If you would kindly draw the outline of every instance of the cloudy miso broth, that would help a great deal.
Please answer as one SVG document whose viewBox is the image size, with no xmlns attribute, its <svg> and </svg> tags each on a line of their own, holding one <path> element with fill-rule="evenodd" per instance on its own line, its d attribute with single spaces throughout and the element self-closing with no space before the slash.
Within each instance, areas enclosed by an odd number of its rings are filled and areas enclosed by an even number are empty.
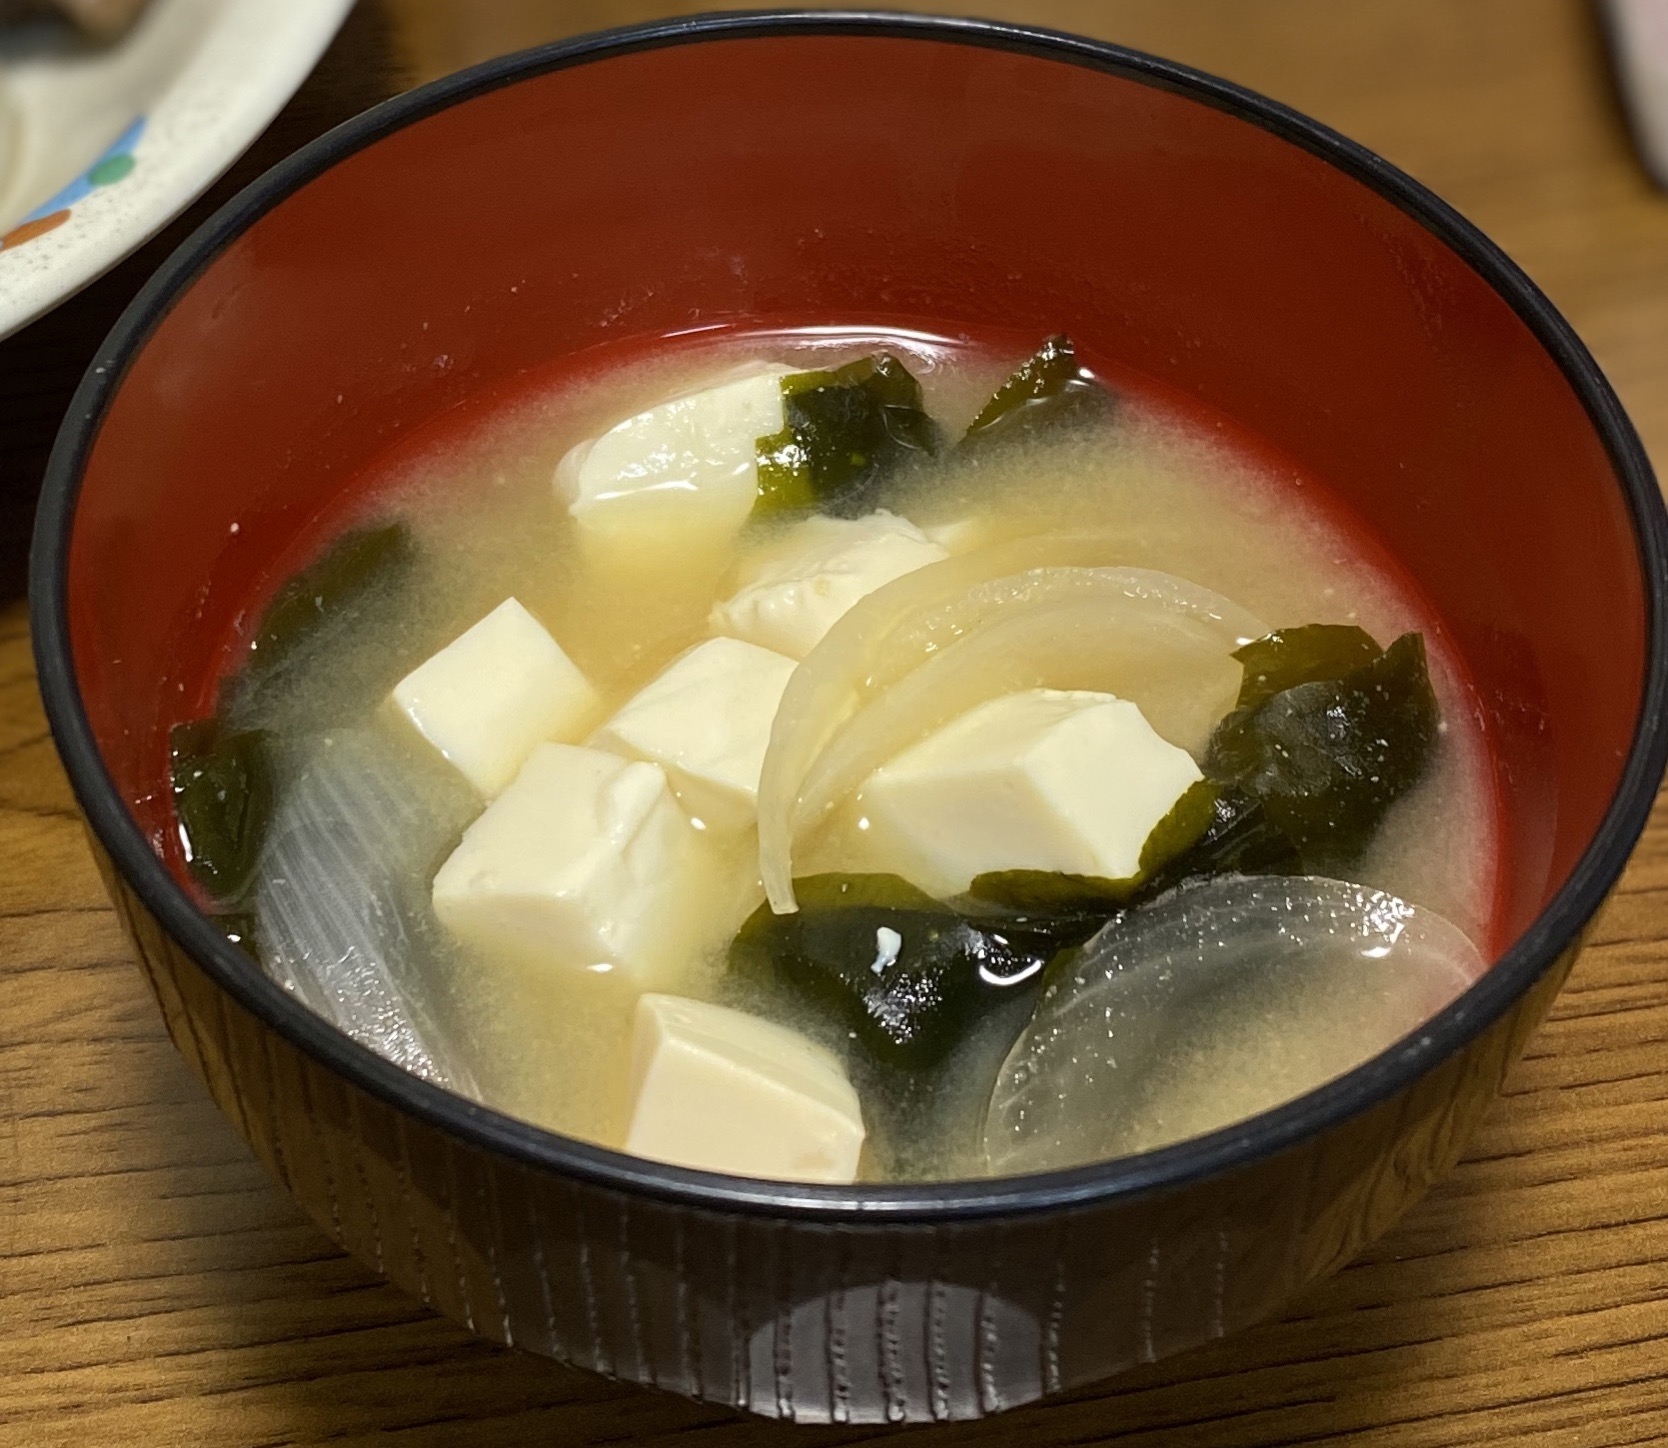
<svg viewBox="0 0 1668 1448">
<path fill-rule="evenodd" d="M 1040 1114 L 1026 1103 L 1072 1010 L 1072 970 L 1109 949 L 1123 1010 L 1158 1023 L 1112 1150 L 1138 1149 L 1235 1121 L 1373 1055 L 1455 994 L 1481 961 L 1428 990 L 1415 958 L 1407 986 L 1308 958 L 1301 969 L 1238 963 L 1231 987 L 1141 994 L 1141 932 L 1203 877 L 1339 877 L 1372 897 L 1360 915 L 1326 914 L 1323 934 L 1365 939 L 1364 958 L 1393 959 L 1428 916 L 1489 952 L 1496 852 L 1491 770 L 1462 669 L 1432 616 L 1320 490 L 1220 424 L 1118 374 L 1098 378 L 1110 400 L 978 446 L 958 444 L 1036 339 L 1007 348 L 905 334 L 816 331 L 685 338 L 548 383 L 404 448 L 361 482 L 371 509 L 340 532 L 398 539 L 398 568 L 374 556 L 338 617 L 326 610 L 266 675 L 222 687 L 222 734 L 262 741 L 272 800 L 249 884 L 226 903 L 267 970 L 344 1030 L 417 1072 L 553 1131 L 715 1169 L 837 1180 L 840 1169 L 779 1167 L 748 1143 L 734 1158 L 680 1155 L 676 1110 L 648 1122 L 652 1091 L 689 1101 L 746 1139 L 752 1072 L 766 1081 L 777 1135 L 800 1129 L 781 1101 L 799 1091 L 820 1132 L 848 1089 L 862 1106 L 860 1177 L 918 1179 L 1067 1164 L 1097 1151 L 1065 1129 L 1013 1153 L 991 1132 L 1011 1104 L 1023 1135 Z M 796 433 L 780 467 L 746 433 L 762 362 L 783 387 L 886 351 L 920 384 L 920 407 L 886 406 L 909 455 L 877 480 L 849 446 L 842 468 L 861 479 L 833 501 L 791 496 L 812 432 Z M 1290 728 L 1304 749 L 1389 693 L 1391 642 L 1417 633 L 1440 721 L 1394 799 L 1367 779 L 1372 827 L 1339 845 L 1291 813 Z M 777 479 L 787 503 L 724 516 L 585 484 L 621 420 L 729 385 L 739 401 L 691 413 L 703 440 L 740 426 L 763 500 Z M 680 726 L 715 743 L 712 778 L 677 764 L 657 734 L 680 710 L 640 705 L 671 665 L 732 638 L 742 713 L 770 677 L 786 712 L 840 700 L 814 728 L 752 719 L 758 749 L 774 723 L 756 809 L 789 791 L 765 850 L 732 766 L 746 752 L 696 691 Z M 548 634 L 567 674 L 549 673 L 539 740 L 448 743 L 442 712 L 468 719 L 470 676 L 407 689 L 403 682 L 490 616 L 500 633 L 486 668 L 517 675 Z M 1248 705 L 1238 663 L 1201 674 L 1221 696 L 1176 701 L 1167 676 L 1114 709 L 1131 646 L 1148 669 L 1188 668 L 1216 629 L 1231 648 L 1319 624 L 1364 630 L 1366 652 Z M 572 834 L 560 876 L 539 899 L 501 889 L 502 927 L 482 914 L 489 847 L 525 858 Z M 958 997 L 956 980 L 882 999 L 889 971 L 910 969 L 917 923 L 936 952 L 960 929 L 971 944 L 946 967 L 1017 988 Z M 1128 744 L 1123 783 L 1059 786 L 1092 727 Z M 783 881 L 815 880 L 791 916 L 765 904 L 773 837 Z M 710 1002 L 793 1032 L 728 1043 Z M 1072 864 L 1091 835 L 1100 861 L 1134 830 L 1140 868 Z M 1148 811 L 1127 821 L 1072 820 L 1079 796 Z M 1216 831 L 1236 849 L 1246 829 L 1278 840 L 1191 866 Z M 838 551 L 849 537 L 890 560 L 879 584 Z M 841 650 L 871 671 L 839 694 Z M 1045 1082 L 1052 1108 L 1071 1115 L 1074 1086 Z M 866 655 L 865 619 L 900 641 Z M 581 840 L 559 801 L 602 821 Z M 803 771 L 783 765 L 799 737 L 813 741 Z M 593 807 L 573 793 L 588 767 L 598 782 Z M 1023 937 L 1019 966 L 990 962 Z M 646 1025 L 643 995 L 670 1002 Z M 1082 1087 L 1084 1112 L 1109 1109 Z"/>
</svg>

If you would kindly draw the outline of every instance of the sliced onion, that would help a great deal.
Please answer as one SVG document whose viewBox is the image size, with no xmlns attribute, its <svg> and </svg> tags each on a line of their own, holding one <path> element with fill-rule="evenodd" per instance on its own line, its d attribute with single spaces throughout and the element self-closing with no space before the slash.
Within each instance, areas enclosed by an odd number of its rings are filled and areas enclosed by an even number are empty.
<svg viewBox="0 0 1668 1448">
<path fill-rule="evenodd" d="M 416 765 L 380 729 L 345 729 L 310 743 L 310 757 L 281 797 L 262 858 L 255 900 L 262 967 L 285 988 L 343 1033 L 418 1076 L 479 1099 L 475 1078 L 435 1008 L 440 994 L 425 945 L 435 930 L 427 892 L 434 862 L 480 804 L 458 775 Z"/>
<path fill-rule="evenodd" d="M 784 914 L 796 909 L 792 887 L 793 840 L 887 757 L 979 701 L 1023 687 L 1094 687 L 1120 693 L 1139 687 L 1162 713 L 1184 748 L 1200 744 L 1199 710 L 1225 710 L 1232 696 L 1220 697 L 1222 679 L 1238 680 L 1239 667 L 1226 659 L 1235 647 L 1267 630 L 1258 619 L 1223 597 L 1180 578 L 1151 570 L 1084 566 L 1120 546 L 1110 537 L 1043 535 L 1005 544 L 918 570 L 869 595 L 843 617 L 796 670 L 778 710 L 760 781 L 759 812 L 761 875 L 773 909 Z M 1206 691 L 1193 711 L 1159 682 L 1162 664 L 1137 665 L 1142 642 L 1172 661 L 1177 676 Z M 931 660 L 931 683 L 916 684 L 912 676 Z M 1223 665 L 1217 678 L 1202 664 L 1208 657 Z M 908 700 L 891 704 L 908 677 Z M 885 701 L 887 707 L 870 722 L 874 701 Z M 993 671 L 982 683 L 979 668 Z"/>
<path fill-rule="evenodd" d="M 1443 917 L 1366 886 L 1320 878 L 1225 876 L 1186 885 L 1110 923 L 1047 990 L 999 1074 L 986 1116 L 984 1146 L 988 1170 L 1001 1175 L 1056 1169 L 1148 1150 L 1222 1127 L 1310 1091 L 1378 1054 L 1415 1030 L 1480 976 L 1487 964 L 1469 938 Z"/>
</svg>

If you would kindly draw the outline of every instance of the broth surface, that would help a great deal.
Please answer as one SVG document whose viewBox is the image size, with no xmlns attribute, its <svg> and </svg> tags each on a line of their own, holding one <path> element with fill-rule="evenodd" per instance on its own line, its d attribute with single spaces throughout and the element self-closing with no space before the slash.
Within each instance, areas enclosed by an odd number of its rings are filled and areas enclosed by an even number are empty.
<svg viewBox="0 0 1668 1448">
<path fill-rule="evenodd" d="M 614 1146 L 624 1138 L 634 988 L 606 972 L 519 970 L 474 959 L 441 929 L 428 903 L 429 881 L 471 814 L 454 777 L 383 702 L 395 681 L 512 594 L 547 627 L 614 710 L 683 650 L 708 637 L 711 604 L 729 593 L 749 551 L 771 547 L 771 527 L 751 528 L 730 546 L 692 546 L 686 538 L 617 549 L 582 534 L 551 487 L 556 464 L 568 448 L 626 416 L 753 359 L 820 368 L 886 347 L 902 356 L 924 385 L 928 408 L 953 438 L 1012 367 L 1015 353 L 912 334 L 822 331 L 681 338 L 648 357 L 563 380 L 390 461 L 365 484 L 376 514 L 407 521 L 419 546 L 415 576 L 354 632 L 327 634 L 311 645 L 295 685 L 236 704 L 231 722 L 271 729 L 282 741 L 281 807 L 345 739 L 390 761 L 418 804 L 416 839 L 405 811 L 401 858 L 426 862 L 394 884 L 407 945 L 396 975 L 449 1040 L 482 1100 L 550 1129 Z M 1336 516 L 1319 486 L 1236 441 L 1233 427 L 1188 415 L 1127 377 L 1109 375 L 1120 404 L 1113 421 L 924 474 L 887 505 L 923 528 L 966 522 L 981 544 L 1053 530 L 1091 531 L 1117 539 L 1107 563 L 1165 570 L 1225 595 L 1276 628 L 1312 623 L 1357 623 L 1383 644 L 1406 630 L 1422 630 L 1444 723 L 1435 759 L 1421 783 L 1396 805 L 1353 878 L 1445 915 L 1490 953 L 1497 853 L 1492 775 L 1476 707 L 1439 623 L 1365 541 Z M 967 1175 L 980 1170 L 965 1131 L 945 1124 L 975 1118 L 1007 1037 L 993 1020 L 918 1099 L 893 1101 L 868 1171 L 903 1180 Z M 754 833 L 724 842 L 709 840 L 708 873 L 683 906 L 679 994 L 760 1008 L 723 973 L 724 947 L 761 898 Z M 1375 1049 L 1346 1040 L 1302 1041 L 1301 1015 L 1270 1011 L 1262 1049 L 1280 1065 L 1260 1092 L 1211 1091 L 1188 1079 L 1163 1114 L 1184 1134 L 1226 1123 L 1278 1100 L 1294 1056 L 1345 1069 Z M 796 873 L 866 867 L 849 809 L 812 839 Z M 842 1047 L 808 1017 L 788 1022 Z"/>
</svg>

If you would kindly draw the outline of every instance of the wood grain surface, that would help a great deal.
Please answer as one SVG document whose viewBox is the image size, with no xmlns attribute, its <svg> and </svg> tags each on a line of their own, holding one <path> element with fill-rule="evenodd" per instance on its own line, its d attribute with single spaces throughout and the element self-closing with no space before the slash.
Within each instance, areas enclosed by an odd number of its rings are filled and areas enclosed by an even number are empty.
<svg viewBox="0 0 1668 1448">
<path fill-rule="evenodd" d="M 23 533 L 51 432 L 90 350 L 123 302 L 205 204 L 166 238 L 0 350 L 0 1445 L 514 1444 L 700 1441 L 740 1445 L 861 1440 L 864 1431 L 781 1429 L 474 1343 L 336 1252 L 262 1172 L 173 1052 L 101 890 L 37 703 L 21 598 Z M 1363 1260 L 1308 1293 L 1279 1321 L 1085 1393 L 977 1425 L 917 1431 L 921 1443 L 1062 1445 L 1110 1440 L 1153 1448 L 1345 1443 L 1370 1448 L 1497 1444 L 1602 1448 L 1668 1441 L 1668 817 L 1660 807 L 1623 887 L 1566 990 L 1460 1168 Z M 1377 149 L 1443 194 L 1497 238 L 1565 310 L 1613 378 L 1654 455 L 1668 455 L 1668 201 L 1651 187 L 1630 151 L 1593 14 L 1578 0 L 1020 0 L 946 7 L 1089 32 L 1198 64 L 1293 104 Z M 306 88 L 215 197 L 327 125 L 400 86 L 542 38 L 710 5 L 641 0 L 366 0 Z"/>
</svg>

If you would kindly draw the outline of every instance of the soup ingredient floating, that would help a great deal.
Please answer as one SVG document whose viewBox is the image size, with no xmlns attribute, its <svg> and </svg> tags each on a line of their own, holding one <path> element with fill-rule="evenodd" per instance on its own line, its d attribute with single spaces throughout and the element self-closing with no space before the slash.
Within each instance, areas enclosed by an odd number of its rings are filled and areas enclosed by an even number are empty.
<svg viewBox="0 0 1668 1448">
<path fill-rule="evenodd" d="M 1205 777 L 1144 848 L 1141 874 L 1131 882 L 1028 867 L 981 874 L 967 887 L 974 897 L 1034 911 L 1150 896 L 1189 878 L 1224 873 L 1313 873 L 1355 865 L 1371 843 L 1389 811 L 1426 773 L 1442 726 L 1420 635 L 1408 633 L 1383 650 L 1362 630 L 1352 626 L 1314 625 L 1272 633 L 1233 652 L 1244 672 L 1238 704 L 1217 726 L 1203 750 Z"/>
<path fill-rule="evenodd" d="M 957 910 L 893 875 L 824 875 L 797 881 L 802 907 L 792 915 L 777 915 L 762 905 L 738 932 L 728 955 L 732 972 L 776 994 L 810 1003 L 831 1028 L 848 1033 L 857 1047 L 879 1064 L 911 1068 L 931 1067 L 945 1059 L 979 1019 L 1009 1000 L 1035 994 L 1044 968 L 1062 949 L 1095 933 L 1105 915 L 1028 917 L 985 911 L 982 916 Z"/>
<path fill-rule="evenodd" d="M 1058 426 L 1106 421 L 1114 410 L 1113 396 L 1078 362 L 1072 342 L 1061 333 L 1046 339 L 1037 352 L 1010 376 L 975 417 L 959 445 L 963 452 L 976 452 L 994 443 L 1019 441 Z"/>
<path fill-rule="evenodd" d="M 663 766 L 683 808 L 707 827 L 732 832 L 750 827 L 756 818 L 758 781 L 775 713 L 795 666 L 793 659 L 738 639 L 719 637 L 691 648 L 631 699 L 594 735 L 593 743 Z"/>
<path fill-rule="evenodd" d="M 625 1146 L 639 1155 L 679 1165 L 773 1179 L 841 1184 L 855 1179 L 866 1131 L 858 1097 L 836 1055 L 793 1031 L 741 1011 L 690 999 L 648 992 L 638 999 L 633 1043 L 633 1108 Z"/>
<path fill-rule="evenodd" d="M 858 519 L 811 517 L 792 528 L 781 543 L 751 567 L 743 588 L 714 608 L 710 622 L 714 630 L 802 660 L 858 601 L 896 579 L 949 556 L 947 548 L 929 539 L 909 521 L 882 510 Z"/>
<path fill-rule="evenodd" d="M 834 370 L 794 374 L 780 381 L 785 426 L 773 435 L 757 439 L 758 513 L 816 509 L 831 516 L 853 518 L 869 513 L 881 502 L 881 487 L 900 469 L 939 452 L 939 430 L 924 408 L 921 386 L 897 357 L 884 353 L 854 361 Z"/>
<path fill-rule="evenodd" d="M 684 530 L 723 538 L 739 529 L 752 512 L 760 494 L 757 438 L 783 428 L 783 368 L 760 364 L 733 380 L 664 402 L 624 420 L 598 438 L 577 445 L 564 456 L 556 471 L 556 492 L 567 501 L 569 513 L 587 530 L 602 532 Z"/>
<path fill-rule="evenodd" d="M 229 930 L 247 947 L 250 943 L 248 897 L 266 841 L 274 807 L 279 743 L 272 730 L 243 723 L 271 697 L 305 693 L 305 671 L 320 649 L 364 626 L 372 602 L 393 592 L 410 574 L 414 551 L 409 528 L 399 523 L 350 531 L 280 588 L 237 653 L 237 664 L 220 685 L 214 714 L 172 726 L 168 741 L 171 790 L 182 853 L 193 876 L 223 914 Z"/>
<path fill-rule="evenodd" d="M 1111 921 L 1049 986 L 1004 1064 L 991 1099 L 983 1138 L 991 1172 L 1013 1174 L 1069 1167 L 1159 1147 L 1227 1124 L 1303 1094 L 1394 1044 L 1451 1001 L 1481 974 L 1486 964 L 1467 937 L 1442 917 L 1365 886 L 1314 877 L 1228 877 L 1189 884 Z"/>
<path fill-rule="evenodd" d="M 1425 770 L 1440 727 L 1439 709 L 1428 678 L 1423 638 L 1408 633 L 1383 650 L 1359 627 L 1314 625 L 1268 635 L 1235 653 L 1246 671 L 1236 709 L 1215 729 L 1204 764 L 1212 779 L 1240 789 L 1261 805 L 1269 825 L 1287 839 L 1303 868 L 1324 871 L 1348 867 L 1360 857 L 1390 807 L 1416 783 Z"/>
<path fill-rule="evenodd" d="M 549 743 L 537 746 L 510 786 L 474 821 L 433 879 L 433 905 L 440 922 L 489 961 L 538 969 L 624 970 L 646 986 L 663 973 L 676 946 L 679 907 L 696 884 L 698 843 L 659 766 L 591 748 Z"/>
<path fill-rule="evenodd" d="M 234 901 L 242 896 L 252 880 L 272 809 L 273 773 L 270 736 L 263 730 L 227 730 L 216 717 L 173 726 L 169 744 L 173 802 L 185 861 L 201 885 L 217 900 Z"/>
<path fill-rule="evenodd" d="M 1031 870 L 1085 875 L 1134 884 L 1144 873 L 1148 839 L 1203 776 L 1190 755 L 1159 737 L 1134 703 L 1108 693 L 1033 689 L 999 696 L 975 707 L 876 770 L 862 789 L 873 849 L 898 861 L 899 872 L 937 894 L 960 894 L 980 875 L 1013 868 L 1018 860 Z"/>
<path fill-rule="evenodd" d="M 535 746 L 544 740 L 572 738 L 598 705 L 593 688 L 552 637 L 518 600 L 510 598 L 400 681 L 393 690 L 393 702 L 414 728 L 484 796 L 493 798 L 509 784 Z"/>
<path fill-rule="evenodd" d="M 284 583 L 267 607 L 241 661 L 222 686 L 222 709 L 245 712 L 259 708 L 266 697 L 300 693 L 319 649 L 364 627 L 371 605 L 407 581 L 414 567 L 415 547 L 409 526 L 396 522 L 354 530 L 337 539 L 324 553 Z"/>
<path fill-rule="evenodd" d="M 253 904 L 260 954 L 267 972 L 339 1030 L 416 1074 L 470 1096 L 479 1096 L 468 1058 L 426 1003 L 432 997 L 417 974 L 418 940 L 430 924 L 422 877 L 434 855 L 479 806 L 471 791 L 444 766 L 403 751 L 382 731 L 360 728 L 333 733 L 284 792 L 275 813 Z"/>
</svg>

